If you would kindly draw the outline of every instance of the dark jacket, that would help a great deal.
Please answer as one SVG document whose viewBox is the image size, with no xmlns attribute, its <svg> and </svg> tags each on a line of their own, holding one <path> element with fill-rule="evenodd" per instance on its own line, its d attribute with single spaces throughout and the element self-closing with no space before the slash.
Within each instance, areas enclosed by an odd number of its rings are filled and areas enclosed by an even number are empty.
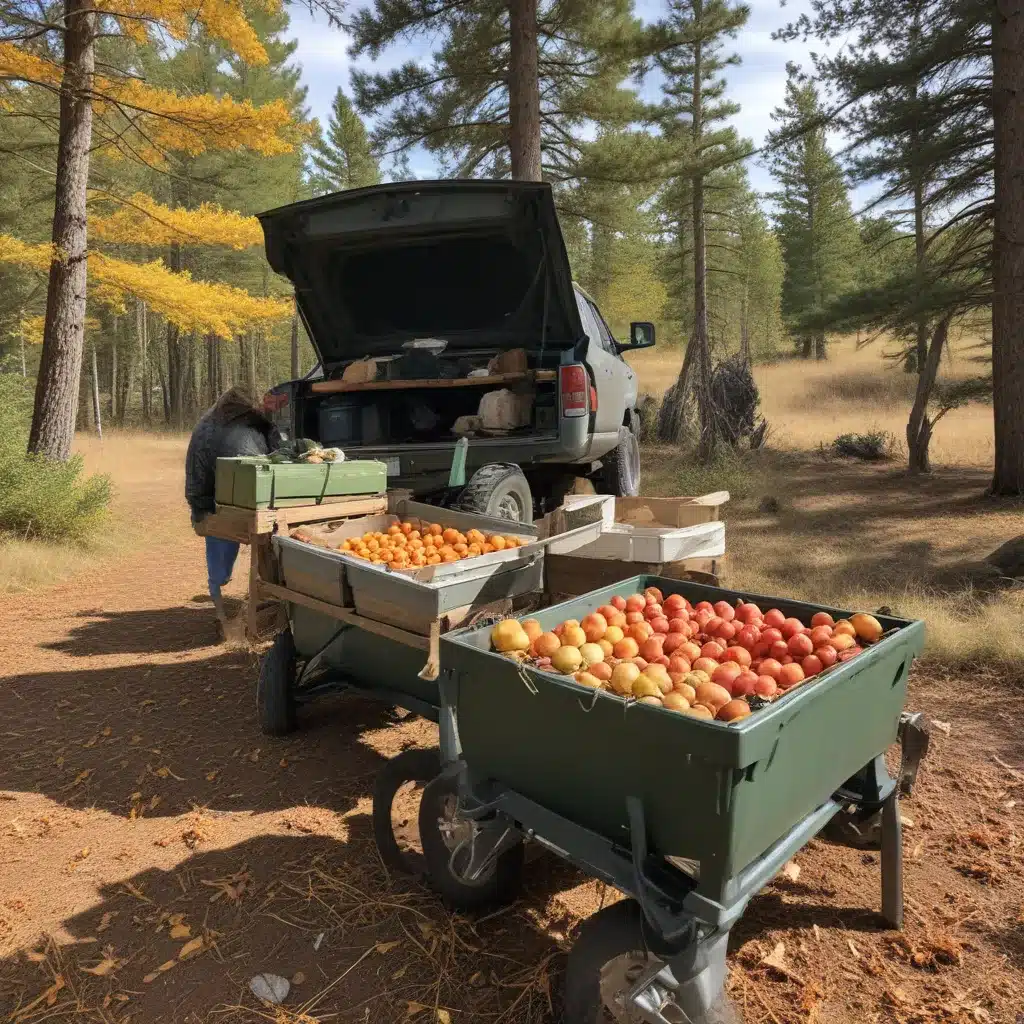
<svg viewBox="0 0 1024 1024">
<path fill-rule="evenodd" d="M 215 481 L 216 459 L 222 457 L 254 456 L 265 455 L 278 446 L 280 439 L 275 426 L 239 392 L 233 389 L 223 394 L 216 404 L 201 417 L 192 434 L 186 455 L 185 470 L 185 496 L 191 510 L 193 525 L 215 510 Z"/>
</svg>

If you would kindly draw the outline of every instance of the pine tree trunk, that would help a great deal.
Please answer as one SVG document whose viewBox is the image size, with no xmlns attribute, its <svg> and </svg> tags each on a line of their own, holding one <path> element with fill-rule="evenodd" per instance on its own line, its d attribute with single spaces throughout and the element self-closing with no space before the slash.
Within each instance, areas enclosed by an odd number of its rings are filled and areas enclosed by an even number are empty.
<svg viewBox="0 0 1024 1024">
<path fill-rule="evenodd" d="M 87 271 L 87 236 L 86 205 L 92 121 L 91 89 L 94 66 L 95 7 L 87 0 L 64 0 L 64 67 L 60 96 L 60 111 L 52 240 L 62 256 L 50 264 L 43 346 L 38 375 L 28 450 L 56 460 L 67 460 L 72 448 L 83 356 Z"/>
<path fill-rule="evenodd" d="M 537 0 L 509 0 L 510 50 L 509 82 L 510 152 L 512 179 L 542 181 L 541 133 L 537 27 Z"/>
<path fill-rule="evenodd" d="M 124 426 L 130 406 L 132 393 L 134 388 L 138 360 L 134 351 L 129 350 L 126 367 L 122 377 L 122 382 L 119 395 L 118 417 L 117 422 L 119 426 Z"/>
<path fill-rule="evenodd" d="M 808 335 L 801 338 L 801 357 L 808 360 L 811 356 L 813 348 L 813 337 Z"/>
<path fill-rule="evenodd" d="M 140 373 L 141 409 L 144 422 L 149 425 L 152 413 L 151 407 L 152 387 L 148 352 L 148 321 L 145 301 L 138 300 L 136 308 L 137 328 L 140 351 Z"/>
<path fill-rule="evenodd" d="M 740 354 L 743 359 L 749 362 L 750 358 L 750 336 L 748 320 L 748 298 L 749 284 L 747 278 L 744 278 L 740 310 Z"/>
<path fill-rule="evenodd" d="M 993 397 L 995 428 L 995 467 L 992 486 L 993 494 L 1024 495 L 1024 58 L 1024 7 L 1019 0 L 997 0 L 993 17 L 994 154 L 993 351 Z"/>
<path fill-rule="evenodd" d="M 925 359 L 919 371 L 916 393 L 906 430 L 908 450 L 908 467 L 911 473 L 930 473 L 929 448 L 932 430 L 932 425 L 926 413 L 937 376 L 943 350 L 947 342 L 951 318 L 947 316 L 936 326 L 930 345 L 926 342 Z"/>
<path fill-rule="evenodd" d="M 290 368 L 291 380 L 297 380 L 300 375 L 298 332 L 298 319 L 297 302 L 296 300 L 291 322 L 290 349 Z"/>
<path fill-rule="evenodd" d="M 117 329 L 117 322 L 115 317 L 114 332 L 111 345 L 110 378 L 109 417 L 112 422 L 116 420 L 117 414 L 118 376 L 117 337 L 116 333 Z"/>
<path fill-rule="evenodd" d="M 100 440 L 102 440 L 102 421 L 98 371 L 97 364 L 96 347 L 94 342 L 91 348 L 91 377 L 93 410 L 96 432 Z"/>
<path fill-rule="evenodd" d="M 815 359 L 819 360 L 823 360 L 827 359 L 827 339 L 824 331 L 818 331 L 814 338 Z"/>
</svg>

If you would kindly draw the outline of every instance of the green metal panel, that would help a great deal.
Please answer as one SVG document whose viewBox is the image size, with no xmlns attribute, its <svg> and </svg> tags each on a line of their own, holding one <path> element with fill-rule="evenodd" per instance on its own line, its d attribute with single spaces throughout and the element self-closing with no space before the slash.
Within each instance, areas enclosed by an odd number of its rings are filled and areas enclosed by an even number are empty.
<svg viewBox="0 0 1024 1024">
<path fill-rule="evenodd" d="M 700 892 L 720 898 L 730 880 L 896 739 L 911 660 L 923 647 L 924 623 L 879 617 L 885 630 L 899 630 L 858 656 L 735 725 L 699 720 L 581 686 L 568 677 L 524 669 L 490 650 L 488 626 L 458 631 L 442 636 L 441 664 L 454 677 L 459 736 L 465 761 L 476 777 L 493 779 L 577 823 L 628 844 L 627 796 L 642 800 L 652 850 L 700 861 Z M 817 606 L 642 575 L 533 614 L 548 629 L 569 618 L 581 618 L 617 594 L 627 596 L 651 585 L 696 601 L 753 600 L 764 609 L 775 607 L 808 623 Z"/>
<path fill-rule="evenodd" d="M 217 459 L 215 482 L 215 499 L 218 505 L 232 505 L 251 509 L 283 507 L 319 502 L 323 498 L 349 495 L 382 494 L 387 490 L 386 464 L 375 460 L 356 460 L 333 463 L 310 464 L 272 463 L 260 459 L 244 458 Z"/>
</svg>

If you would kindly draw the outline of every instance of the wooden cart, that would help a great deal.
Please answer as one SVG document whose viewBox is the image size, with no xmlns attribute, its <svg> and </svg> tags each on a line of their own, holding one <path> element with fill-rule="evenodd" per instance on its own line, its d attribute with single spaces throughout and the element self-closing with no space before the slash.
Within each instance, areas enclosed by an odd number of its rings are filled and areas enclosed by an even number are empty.
<svg viewBox="0 0 1024 1024">
<path fill-rule="evenodd" d="M 266 582 L 277 578 L 272 566 L 271 537 L 277 531 L 286 533 L 295 526 L 334 520 L 379 514 L 387 511 L 388 499 L 386 495 L 327 498 L 322 503 L 274 509 L 251 509 L 233 506 L 218 506 L 215 513 L 204 518 L 195 531 L 201 536 L 210 536 L 250 546 L 249 589 L 246 610 L 246 634 L 250 640 L 256 640 L 266 624 L 260 618 L 260 603 L 262 598 L 280 599 Z M 270 617 L 277 617 L 276 605 Z"/>
</svg>

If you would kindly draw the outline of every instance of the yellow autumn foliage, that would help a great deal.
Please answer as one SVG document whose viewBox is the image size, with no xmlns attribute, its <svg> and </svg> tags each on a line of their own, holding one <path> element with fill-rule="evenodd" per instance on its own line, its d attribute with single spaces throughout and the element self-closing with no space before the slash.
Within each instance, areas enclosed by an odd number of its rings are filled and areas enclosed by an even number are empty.
<svg viewBox="0 0 1024 1024">
<path fill-rule="evenodd" d="M 36 345 L 41 345 L 43 341 L 45 325 L 45 315 L 24 316 L 13 333 L 16 336 L 20 335 L 27 344 Z M 101 326 L 100 321 L 93 317 L 85 317 L 85 328 L 87 332 L 100 330 Z"/>
<path fill-rule="evenodd" d="M 239 250 L 263 243 L 263 233 L 258 219 L 221 208 L 218 204 L 203 204 L 196 209 L 170 208 L 157 202 L 144 193 L 134 193 L 117 212 L 106 216 L 90 216 L 89 229 L 92 236 L 110 242 L 162 246 L 177 243 L 185 245 L 223 245 Z"/>
<path fill-rule="evenodd" d="M 95 286 L 94 297 L 111 304 L 120 304 L 128 293 L 146 302 L 151 310 L 183 330 L 210 333 L 229 338 L 258 326 L 289 317 L 292 312 L 291 300 L 254 297 L 245 291 L 228 285 L 194 280 L 188 272 L 175 273 L 159 260 L 138 264 L 120 260 L 98 252 L 90 252 L 88 258 L 90 279 Z M 33 245 L 0 233 L 0 260 L 44 271 L 48 269 L 54 253 L 53 247 L 46 243 Z"/>
<path fill-rule="evenodd" d="M 236 150 L 246 148 L 265 155 L 278 155 L 291 152 L 293 147 L 288 136 L 300 130 L 293 122 L 285 102 L 279 98 L 257 107 L 248 100 L 237 101 L 229 96 L 218 97 L 208 94 L 181 96 L 173 91 L 156 88 L 136 79 L 115 80 L 97 75 L 92 82 L 97 111 L 101 113 L 114 107 L 133 120 L 145 139 L 148 151 L 177 150 L 196 156 L 208 149 Z M 62 77 L 62 65 L 25 51 L 11 43 L 0 43 L 0 78 L 59 88 Z"/>
</svg>

